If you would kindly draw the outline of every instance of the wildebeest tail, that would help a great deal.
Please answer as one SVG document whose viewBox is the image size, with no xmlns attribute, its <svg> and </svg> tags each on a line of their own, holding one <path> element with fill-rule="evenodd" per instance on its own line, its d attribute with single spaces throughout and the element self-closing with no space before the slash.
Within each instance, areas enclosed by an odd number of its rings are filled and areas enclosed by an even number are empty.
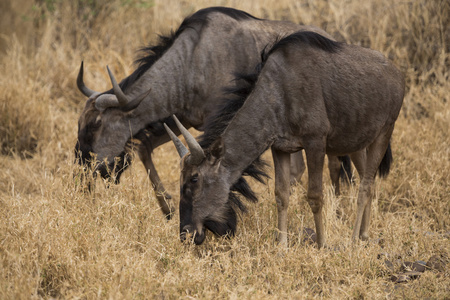
<svg viewBox="0 0 450 300">
<path fill-rule="evenodd" d="M 340 162 L 341 167 L 340 170 L 340 177 L 342 182 L 346 184 L 348 184 L 352 182 L 353 175 L 352 172 L 351 160 L 349 156 L 347 155 L 345 156 L 340 156 L 338 157 Z"/>
<path fill-rule="evenodd" d="M 378 175 L 383 178 L 387 177 L 390 171 L 390 167 L 393 161 L 391 146 L 390 141 L 389 143 L 383 158 L 379 166 L 378 171 Z"/>
</svg>

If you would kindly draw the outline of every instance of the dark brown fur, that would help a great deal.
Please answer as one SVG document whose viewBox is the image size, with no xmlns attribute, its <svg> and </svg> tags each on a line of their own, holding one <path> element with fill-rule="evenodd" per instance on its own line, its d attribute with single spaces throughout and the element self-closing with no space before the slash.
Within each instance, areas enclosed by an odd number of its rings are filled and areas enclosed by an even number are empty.
<svg viewBox="0 0 450 300">
<path fill-rule="evenodd" d="M 275 170 L 275 194 L 278 210 L 279 243 L 287 246 L 287 210 L 289 202 L 289 173 L 290 154 L 304 148 L 306 153 L 308 170 L 308 187 L 307 198 L 315 219 L 318 246 L 325 246 L 325 230 L 323 220 L 322 172 L 325 154 L 350 155 L 361 177 L 356 220 L 352 238 L 368 239 L 373 180 L 388 147 L 391 135 L 403 101 L 404 91 L 404 80 L 402 74 L 378 52 L 361 47 L 334 42 L 318 34 L 309 32 L 298 32 L 279 41 L 265 56 L 256 85 L 242 107 L 234 116 L 222 134 L 204 152 L 210 154 L 199 164 L 189 164 L 185 156 L 182 161 L 181 184 L 189 185 L 192 191 L 190 198 L 192 204 L 190 224 L 184 225 L 196 233 L 195 243 L 203 242 L 205 235 L 205 220 L 223 223 L 226 215 L 228 196 L 231 187 L 242 175 L 245 169 L 267 149 L 271 147 Z M 195 151 L 186 156 L 200 156 Z"/>
<path fill-rule="evenodd" d="M 156 171 L 151 158 L 152 150 L 170 139 L 166 134 L 159 135 L 162 123 L 173 114 L 177 115 L 186 127 L 194 127 L 201 130 L 205 120 L 215 109 L 217 99 L 221 99 L 222 90 L 233 78 L 233 72 L 249 73 L 260 60 L 260 52 L 269 43 L 280 36 L 300 30 L 312 30 L 327 34 L 319 29 L 287 22 L 258 19 L 242 11 L 221 7 L 214 7 L 200 10 L 184 20 L 177 31 L 168 36 L 162 36 L 158 44 L 143 49 L 144 56 L 137 60 L 137 69 L 119 84 L 124 94 L 132 100 L 150 90 L 149 95 L 134 109 L 128 109 L 120 106 L 113 90 L 100 93 L 91 92 L 87 89 L 81 89 L 89 98 L 79 120 L 78 129 L 77 155 L 81 155 L 80 163 L 86 163 L 92 159 L 89 153 L 94 153 L 99 164 L 97 168 L 103 176 L 109 176 L 109 171 L 114 167 L 114 157 L 124 157 L 124 152 L 133 137 L 142 140 L 138 150 L 139 156 L 145 165 L 164 214 L 170 216 L 174 211 L 171 197 L 166 191 Z M 127 164 L 121 160 L 117 169 L 121 171 Z M 82 84 L 82 67 L 80 71 Z M 175 132 L 177 127 L 171 127 Z M 115 178 L 121 178 L 119 173 Z"/>
</svg>

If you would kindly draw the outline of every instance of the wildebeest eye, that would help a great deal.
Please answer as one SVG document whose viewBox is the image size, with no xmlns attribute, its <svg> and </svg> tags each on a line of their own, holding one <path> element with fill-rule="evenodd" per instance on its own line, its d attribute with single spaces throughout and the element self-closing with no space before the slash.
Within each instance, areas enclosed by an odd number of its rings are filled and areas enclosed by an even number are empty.
<svg viewBox="0 0 450 300">
<path fill-rule="evenodd" d="M 192 184 L 193 183 L 197 183 L 198 181 L 198 174 L 194 175 L 193 175 L 190 180 Z"/>
<path fill-rule="evenodd" d="M 96 119 L 91 121 L 87 124 L 86 129 L 87 130 L 90 132 L 96 131 L 97 130 L 101 127 L 102 123 L 101 118 L 97 117 Z"/>
<path fill-rule="evenodd" d="M 102 123 L 101 120 L 102 119 L 97 119 L 93 125 L 92 126 L 93 131 L 95 129 L 96 129 L 100 128 Z"/>
</svg>

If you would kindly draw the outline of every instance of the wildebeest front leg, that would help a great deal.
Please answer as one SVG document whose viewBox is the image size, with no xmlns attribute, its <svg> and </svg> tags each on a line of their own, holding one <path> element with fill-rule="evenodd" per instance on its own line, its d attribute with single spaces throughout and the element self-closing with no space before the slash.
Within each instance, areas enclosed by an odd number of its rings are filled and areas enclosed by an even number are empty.
<svg viewBox="0 0 450 300">
<path fill-rule="evenodd" d="M 287 246 L 287 215 L 289 202 L 290 190 L 289 186 L 290 182 L 290 154 L 286 152 L 280 151 L 272 148 L 272 154 L 274 163 L 275 173 L 275 194 L 278 212 L 278 240 L 281 245 Z"/>
<path fill-rule="evenodd" d="M 315 227 L 316 225 L 317 242 L 319 247 L 323 247 L 325 244 L 325 230 L 323 214 L 323 198 L 322 183 L 323 179 L 322 176 L 325 153 L 324 143 L 316 142 L 317 143 L 312 143 L 307 147 L 305 147 L 308 171 L 308 182 L 307 201 L 311 208 L 314 215 Z"/>
<path fill-rule="evenodd" d="M 300 182 L 303 174 L 306 168 L 303 158 L 302 150 L 291 154 L 290 165 L 290 185 L 294 185 Z"/>
<path fill-rule="evenodd" d="M 139 156 L 145 167 L 147 171 L 150 180 L 154 189 L 157 200 L 162 211 L 166 218 L 170 219 L 175 211 L 172 201 L 172 197 L 166 190 L 157 172 L 152 160 L 151 155 L 151 147 L 149 147 L 144 143 L 139 147 L 138 152 Z"/>
<path fill-rule="evenodd" d="M 368 233 L 370 221 L 371 210 L 371 206 L 373 195 L 373 185 L 378 168 L 385 153 L 389 143 L 390 138 L 393 128 L 385 135 L 381 135 L 368 147 L 367 152 L 363 150 L 352 155 L 352 159 L 354 158 L 355 165 L 361 178 L 361 182 L 358 195 L 356 220 L 352 237 L 355 241 L 358 237 L 363 240 L 367 240 L 369 237 Z M 361 163 L 366 156 L 365 164 L 358 166 L 359 163 L 357 157 L 359 156 Z"/>
</svg>

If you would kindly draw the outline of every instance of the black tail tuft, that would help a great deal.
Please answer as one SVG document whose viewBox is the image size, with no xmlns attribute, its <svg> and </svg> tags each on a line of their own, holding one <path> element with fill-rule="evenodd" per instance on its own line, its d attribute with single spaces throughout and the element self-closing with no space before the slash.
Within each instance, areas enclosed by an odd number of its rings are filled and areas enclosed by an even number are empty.
<svg viewBox="0 0 450 300">
<path fill-rule="evenodd" d="M 378 175 L 383 178 L 386 178 L 388 175 L 390 171 L 390 167 L 393 161 L 391 146 L 390 141 L 389 143 L 383 158 L 379 166 L 378 171 Z"/>
<path fill-rule="evenodd" d="M 350 184 L 353 180 L 352 181 L 353 176 L 352 172 L 351 161 L 350 157 L 347 155 L 345 156 L 340 156 L 338 157 L 340 162 L 341 162 L 340 175 L 341 181 L 346 184 Z"/>
</svg>

